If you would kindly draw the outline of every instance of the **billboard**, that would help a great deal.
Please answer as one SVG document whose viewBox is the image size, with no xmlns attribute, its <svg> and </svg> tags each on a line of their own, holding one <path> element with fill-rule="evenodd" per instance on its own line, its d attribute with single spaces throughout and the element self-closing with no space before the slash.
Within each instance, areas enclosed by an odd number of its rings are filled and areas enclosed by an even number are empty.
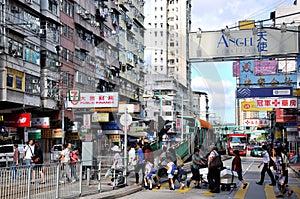
<svg viewBox="0 0 300 199">
<path fill-rule="evenodd" d="M 241 107 L 242 111 L 270 111 L 274 110 L 272 108 L 256 107 L 256 102 L 252 101 L 253 102 L 241 102 Z"/>
<path fill-rule="evenodd" d="M 280 87 L 276 88 L 237 88 L 236 94 L 236 98 L 248 98 L 265 97 L 291 97 L 293 93 L 293 91 L 292 87 Z"/>
<path fill-rule="evenodd" d="M 118 107 L 119 100 L 118 97 L 118 93 L 116 92 L 108 92 L 106 93 L 80 93 L 80 100 L 78 101 L 67 101 L 67 108 L 94 108 L 113 107 Z"/>
<path fill-rule="evenodd" d="M 266 56 L 284 54 L 298 53 L 298 27 L 289 27 L 289 29 L 295 31 L 287 31 L 283 33 L 278 29 L 269 27 L 267 28 L 263 28 L 255 32 L 252 30 L 244 30 L 210 31 L 193 32 L 189 33 L 189 58 L 192 62 L 193 60 L 218 58 L 222 59 L 227 58 L 257 56 Z"/>
<path fill-rule="evenodd" d="M 256 104 L 256 107 L 273 108 L 297 108 L 297 98 L 269 98 L 265 99 L 257 99 L 255 100 Z"/>
</svg>

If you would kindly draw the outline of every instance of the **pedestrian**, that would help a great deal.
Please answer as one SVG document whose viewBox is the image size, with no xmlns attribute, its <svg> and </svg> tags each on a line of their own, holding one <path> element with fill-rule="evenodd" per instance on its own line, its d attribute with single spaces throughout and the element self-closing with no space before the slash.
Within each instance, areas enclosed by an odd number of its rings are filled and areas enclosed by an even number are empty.
<svg viewBox="0 0 300 199">
<path fill-rule="evenodd" d="M 16 180 L 14 179 L 16 179 L 17 169 L 18 164 L 19 166 L 19 161 L 20 153 L 18 149 L 18 145 L 16 144 L 15 143 L 13 147 L 14 149 L 13 159 L 12 168 L 12 179 Z"/>
<path fill-rule="evenodd" d="M 34 152 L 35 148 L 34 142 L 33 140 L 29 140 L 27 145 L 26 146 L 24 150 L 24 154 L 23 158 L 25 162 L 25 165 L 29 167 L 28 169 L 32 169 L 32 163 L 33 165 L 32 157 L 34 156 Z M 32 170 L 31 175 L 31 182 L 33 185 L 34 181 L 33 179 L 35 175 L 35 170 Z"/>
<path fill-rule="evenodd" d="M 66 144 L 64 144 L 64 148 L 61 153 L 60 156 L 61 163 L 62 169 L 62 179 L 60 181 L 61 184 L 65 183 L 65 179 L 64 181 L 65 178 L 67 182 L 70 182 L 71 177 L 70 172 L 70 151 L 72 147 L 72 144 L 70 143 Z"/>
<path fill-rule="evenodd" d="M 145 166 L 144 185 L 150 189 L 148 190 L 152 190 L 153 186 L 153 180 L 156 184 L 157 179 L 155 175 L 156 171 L 153 166 L 155 166 L 150 161 L 146 161 Z M 148 185 L 149 183 L 149 187 Z"/>
<path fill-rule="evenodd" d="M 166 166 L 165 167 L 167 171 L 169 185 L 169 189 L 171 190 L 175 190 L 174 182 L 173 178 L 174 180 L 174 175 L 177 175 L 178 171 L 176 166 L 172 160 L 170 156 L 168 157 L 167 158 L 167 162 L 168 162 Z"/>
<path fill-rule="evenodd" d="M 147 140 L 144 140 L 144 148 L 143 146 L 144 156 L 145 162 L 149 161 L 153 164 L 154 164 L 154 160 L 153 151 L 150 146 L 150 145 Z"/>
<path fill-rule="evenodd" d="M 285 177 L 283 173 L 283 171 L 282 171 L 277 181 L 278 188 L 279 192 L 278 195 L 276 195 L 277 198 L 281 198 L 281 197 L 283 198 L 285 193 L 287 192 L 288 193 L 288 197 L 290 197 L 294 192 L 291 188 L 284 183 L 285 181 Z"/>
<path fill-rule="evenodd" d="M 210 191 L 213 193 L 220 193 L 220 174 L 221 168 L 217 167 L 213 167 L 212 164 L 212 163 L 216 157 L 220 155 L 218 153 L 215 149 L 214 145 L 210 145 L 210 152 L 208 158 L 208 177 Z"/>
<path fill-rule="evenodd" d="M 128 164 L 128 171 L 130 172 L 135 170 L 136 162 L 136 152 L 134 146 L 130 146 L 130 149 L 128 153 L 128 161 L 129 159 Z"/>
<path fill-rule="evenodd" d="M 289 160 L 287 156 L 286 152 L 283 148 L 279 148 L 281 149 L 281 153 L 282 165 L 283 175 L 285 176 L 285 180 L 284 182 L 287 186 L 288 182 L 288 168 Z"/>
<path fill-rule="evenodd" d="M 79 181 L 79 179 L 77 175 L 77 168 L 76 170 L 78 162 L 80 162 L 79 155 L 78 157 L 79 149 L 77 148 L 78 147 L 74 148 L 72 152 L 70 154 L 70 161 L 71 175 L 73 179 L 71 182 L 71 183 L 75 183 L 73 182 Z"/>
<path fill-rule="evenodd" d="M 137 164 L 136 162 L 135 174 L 136 180 L 135 184 L 138 185 L 139 185 L 139 173 L 141 169 L 142 171 L 142 175 L 144 176 L 141 178 L 144 179 L 145 171 L 144 152 L 143 154 L 142 145 L 141 143 L 138 143 L 136 149 L 136 160 Z M 143 182 L 144 180 L 143 179 L 142 183 L 143 186 Z"/>
<path fill-rule="evenodd" d="M 119 184 L 124 183 L 118 180 L 121 180 L 121 178 L 118 178 L 118 176 L 121 172 L 122 174 L 123 164 L 121 153 L 122 150 L 121 149 L 118 145 L 113 145 L 115 146 L 110 149 L 114 152 L 113 161 L 113 165 L 110 167 L 114 170 L 113 174 L 113 178 L 110 180 L 114 183 L 110 185 L 116 186 L 114 185 Z"/>
<path fill-rule="evenodd" d="M 166 167 L 168 163 L 167 158 L 167 148 L 168 147 L 164 146 L 162 147 L 162 151 L 159 157 L 158 169 L 157 173 L 158 177 L 158 183 L 157 188 L 160 189 L 161 185 L 161 177 L 165 175 L 167 175 L 167 171 Z"/>
<path fill-rule="evenodd" d="M 245 182 L 243 178 L 242 172 L 242 168 L 241 159 L 239 154 L 239 150 L 234 150 L 234 154 L 235 156 L 232 162 L 232 170 L 237 172 L 238 176 L 238 179 L 242 182 L 243 186 L 243 190 L 244 189 L 247 187 L 248 183 Z"/>
<path fill-rule="evenodd" d="M 176 179 L 179 183 L 180 184 L 180 188 L 178 188 L 183 190 L 185 186 L 184 183 L 184 182 L 186 178 L 187 172 L 181 167 L 183 166 L 178 166 L 177 164 L 177 168 L 178 172 L 174 174 L 174 176 L 173 181 L 175 185 L 175 183 Z"/>
<path fill-rule="evenodd" d="M 45 184 L 45 182 L 43 166 L 44 161 L 43 160 L 43 153 L 41 147 L 39 143 L 37 143 L 35 144 L 34 155 L 38 158 L 37 162 L 34 162 L 34 164 L 33 169 L 40 174 L 41 178 L 40 184 Z M 35 176 L 33 176 L 32 180 L 35 181 Z"/>
<path fill-rule="evenodd" d="M 276 184 L 276 182 L 273 174 L 270 168 L 270 158 L 271 158 L 267 150 L 267 146 L 265 145 L 263 145 L 262 148 L 264 150 L 263 155 L 263 159 L 261 163 L 259 164 L 258 168 L 260 168 L 263 163 L 263 167 L 261 171 L 261 176 L 260 181 L 256 182 L 256 184 L 261 185 L 263 184 L 265 176 L 266 171 L 267 172 L 271 180 L 271 184 L 268 185 L 273 186 L 277 185 Z"/>
<path fill-rule="evenodd" d="M 199 170 L 201 166 L 205 164 L 201 159 L 199 155 L 200 150 L 197 148 L 195 148 L 192 157 L 192 162 L 191 167 L 192 177 L 188 180 L 187 181 L 187 186 L 189 189 L 191 181 L 194 180 L 195 182 L 195 188 L 200 188 L 200 175 Z"/>
</svg>

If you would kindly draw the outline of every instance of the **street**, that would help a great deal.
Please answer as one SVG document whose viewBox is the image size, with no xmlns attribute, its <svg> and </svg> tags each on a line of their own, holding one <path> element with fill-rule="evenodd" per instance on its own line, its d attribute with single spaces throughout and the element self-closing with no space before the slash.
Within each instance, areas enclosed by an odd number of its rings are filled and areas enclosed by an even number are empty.
<svg viewBox="0 0 300 199">
<path fill-rule="evenodd" d="M 178 182 L 177 185 L 177 189 L 174 191 L 168 189 L 168 183 L 164 184 L 161 189 L 145 190 L 121 198 L 128 199 L 138 199 L 142 198 L 144 199 L 163 198 L 168 199 L 195 198 L 209 198 L 214 197 L 220 199 L 234 198 L 237 199 L 251 199 L 255 198 L 264 199 L 271 199 L 275 198 L 278 193 L 278 187 L 269 186 L 270 180 L 268 175 L 266 174 L 265 180 L 262 186 L 256 184 L 260 177 L 260 169 L 257 168 L 262 159 L 254 157 L 246 156 L 248 157 L 242 157 L 242 163 L 244 176 L 244 180 L 248 183 L 248 187 L 242 190 L 240 181 L 237 185 L 237 188 L 233 188 L 229 191 L 226 190 L 219 193 L 210 193 L 206 186 L 202 185 L 200 189 L 193 188 L 193 182 L 190 188 L 186 188 L 183 190 L 178 190 Z M 290 198 L 293 199 L 300 198 L 300 180 L 293 171 L 289 169 L 289 185 L 293 190 L 294 192 Z M 231 165 L 232 158 L 224 161 L 225 167 L 230 167 Z M 284 198 L 288 198 L 287 194 Z M 191 177 L 189 173 L 188 178 Z"/>
</svg>

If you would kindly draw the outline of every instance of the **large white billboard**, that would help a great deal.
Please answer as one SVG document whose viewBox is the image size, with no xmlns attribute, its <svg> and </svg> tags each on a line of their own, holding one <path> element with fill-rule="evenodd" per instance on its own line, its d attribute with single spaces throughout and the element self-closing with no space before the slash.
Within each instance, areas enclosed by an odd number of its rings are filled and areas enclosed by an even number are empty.
<svg viewBox="0 0 300 199">
<path fill-rule="evenodd" d="M 223 31 L 193 32 L 189 34 L 189 59 L 192 61 L 201 59 L 224 58 L 250 57 L 257 56 L 284 55 L 294 53 L 298 53 L 298 36 L 297 27 L 289 27 L 289 31 L 282 31 L 277 28 L 267 28 L 260 29 L 256 31 L 250 30 L 232 30 L 225 32 Z"/>
</svg>

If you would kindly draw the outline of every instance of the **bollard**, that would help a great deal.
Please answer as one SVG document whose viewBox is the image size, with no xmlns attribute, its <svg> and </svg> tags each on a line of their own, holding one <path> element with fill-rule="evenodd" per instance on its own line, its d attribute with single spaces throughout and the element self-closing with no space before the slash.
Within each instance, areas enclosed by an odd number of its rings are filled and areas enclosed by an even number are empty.
<svg viewBox="0 0 300 199">
<path fill-rule="evenodd" d="M 89 186 L 90 182 L 90 170 L 91 169 L 87 168 L 87 172 L 86 176 L 87 174 L 86 179 L 86 185 Z"/>
</svg>

